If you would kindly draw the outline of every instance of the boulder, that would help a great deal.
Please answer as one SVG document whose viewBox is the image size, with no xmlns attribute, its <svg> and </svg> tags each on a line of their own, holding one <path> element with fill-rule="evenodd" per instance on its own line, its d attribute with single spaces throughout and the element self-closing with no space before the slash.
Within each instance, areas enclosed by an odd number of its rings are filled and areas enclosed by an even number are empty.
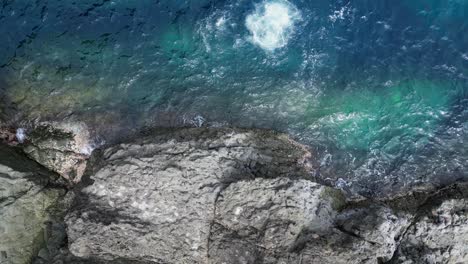
<svg viewBox="0 0 468 264">
<path fill-rule="evenodd" d="M 95 143 L 91 140 L 89 131 L 86 125 L 82 123 L 72 122 L 64 122 L 62 123 L 41 123 L 29 129 L 26 133 L 25 137 L 27 139 L 23 145 L 25 153 L 30 157 L 45 167 L 59 174 L 71 184 L 75 184 L 79 182 L 86 168 L 87 160 L 95 147 Z"/>
<path fill-rule="evenodd" d="M 32 259 L 37 256 L 41 249 L 45 248 L 49 238 L 50 225 L 54 223 L 60 213 L 59 202 L 65 194 L 65 189 L 59 186 L 55 185 L 58 175 L 47 170 L 39 165 L 35 162 L 27 158 L 17 149 L 2 145 L 0 146 L 0 263 L 17 264 L 26 264 L 31 263 Z M 41 252 L 47 254 L 50 253 L 46 249 Z"/>
<path fill-rule="evenodd" d="M 306 158 L 310 154 L 301 146 L 293 142 L 284 135 L 263 131 L 188 129 L 172 131 L 130 143 L 125 143 L 105 150 L 92 169 L 91 179 L 93 183 L 80 191 L 77 195 L 76 205 L 67 217 L 69 248 L 74 255 L 84 258 L 111 260 L 122 258 L 138 261 L 204 263 L 209 260 L 210 245 L 218 200 L 229 187 L 241 181 L 253 181 L 262 178 L 266 183 L 258 182 L 260 190 L 264 185 L 272 185 L 269 180 L 280 178 L 285 181 L 276 188 L 284 188 L 289 192 L 288 184 L 295 188 L 311 188 L 318 197 L 325 187 L 313 186 L 312 182 L 298 182 L 309 177 Z M 250 199 L 256 200 L 255 192 Z"/>
</svg>

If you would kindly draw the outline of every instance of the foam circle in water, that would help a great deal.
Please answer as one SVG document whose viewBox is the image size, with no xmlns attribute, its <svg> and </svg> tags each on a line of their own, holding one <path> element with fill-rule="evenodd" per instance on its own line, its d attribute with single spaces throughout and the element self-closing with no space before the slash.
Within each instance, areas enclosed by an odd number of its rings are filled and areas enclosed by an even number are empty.
<svg viewBox="0 0 468 264">
<path fill-rule="evenodd" d="M 247 16 L 245 25 L 251 34 L 251 41 L 265 50 L 270 51 L 286 46 L 294 30 L 294 24 L 300 19 L 301 15 L 300 13 L 294 5 L 286 1 L 265 1 L 256 7 L 254 12 Z"/>
</svg>

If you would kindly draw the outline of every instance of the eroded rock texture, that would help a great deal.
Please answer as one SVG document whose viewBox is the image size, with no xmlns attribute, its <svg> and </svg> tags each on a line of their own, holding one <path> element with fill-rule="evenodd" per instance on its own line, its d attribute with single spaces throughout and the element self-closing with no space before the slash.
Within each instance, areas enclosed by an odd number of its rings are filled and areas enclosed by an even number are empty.
<svg viewBox="0 0 468 264">
<path fill-rule="evenodd" d="M 349 201 L 343 192 L 314 182 L 308 162 L 309 152 L 284 135 L 271 132 L 227 129 L 183 129 L 164 131 L 135 141 L 111 147 L 95 155 L 80 189 L 77 189 L 74 205 L 66 218 L 69 254 L 56 256 L 48 263 L 59 263 L 65 259 L 72 263 L 335 263 L 463 263 L 468 252 L 465 246 L 467 225 L 466 187 L 461 186 L 442 190 L 436 194 L 429 194 L 423 191 L 406 194 L 389 200 L 375 201 L 369 200 Z"/>
<path fill-rule="evenodd" d="M 456 185 L 442 190 L 437 193 L 427 201 L 425 206 L 422 207 L 411 225 L 407 230 L 401 241 L 399 249 L 394 258 L 393 263 L 458 263 L 468 263 L 468 187 L 465 185 Z"/>
<path fill-rule="evenodd" d="M 210 258 L 210 251 L 217 251 L 211 247 L 219 241 L 211 241 L 215 233 L 221 235 L 215 223 L 223 221 L 224 214 L 218 217 L 217 211 L 221 212 L 236 204 L 235 200 L 226 200 L 224 196 L 232 195 L 237 185 L 244 193 L 244 198 L 256 197 L 255 183 L 258 191 L 268 187 L 264 194 L 265 203 L 274 198 L 274 192 L 283 192 L 283 198 L 279 197 L 270 203 L 277 203 L 278 210 L 283 208 L 283 224 L 289 225 L 288 215 L 295 212 L 283 203 L 288 195 L 296 199 L 299 206 L 315 207 L 315 203 L 323 203 L 323 207 L 330 207 L 331 200 L 317 198 L 328 189 L 303 179 L 308 177 L 306 159 L 308 153 L 301 146 L 290 141 L 286 136 L 267 132 L 198 129 L 200 130 L 180 130 L 128 144 L 122 144 L 104 151 L 101 160 L 91 178 L 95 182 L 82 190 L 77 201 L 77 205 L 67 219 L 70 249 L 73 254 L 85 258 L 107 259 L 124 258 L 160 262 L 207 262 Z M 305 216 L 303 210 L 297 209 L 297 226 L 294 230 L 298 234 L 302 226 L 313 220 L 313 216 Z M 268 221 L 269 207 L 263 209 L 264 221 Z M 249 205 L 237 205 L 249 211 Z M 301 204 L 304 199 L 310 200 L 309 204 Z M 251 186 L 252 190 L 246 190 L 241 186 Z M 296 189 L 297 194 L 290 193 Z M 259 213 L 251 207 L 252 212 Z"/>
<path fill-rule="evenodd" d="M 50 236 L 48 232 L 52 230 L 52 226 L 59 214 L 58 209 L 59 201 L 65 193 L 64 189 L 58 186 L 54 186 L 58 176 L 41 167 L 36 163 L 24 157 L 24 155 L 17 150 L 6 146 L 0 145 L 0 263 L 11 264 L 24 264 L 31 263 L 32 259 L 39 254 L 46 255 L 50 253 L 46 247 Z"/>
<path fill-rule="evenodd" d="M 424 190 L 416 190 L 385 200 L 356 199 L 354 195 L 315 182 L 308 161 L 313 154 L 284 135 L 272 132 L 234 129 L 179 129 L 159 131 L 130 142 L 117 145 L 98 152 L 93 156 L 82 181 L 66 196 L 59 177 L 28 158 L 16 148 L 0 145 L 0 230 L 2 237 L 0 244 L 1 263 L 83 263 L 335 263 L 464 263 L 468 261 L 468 187 L 463 184 L 446 187 L 434 193 Z M 57 133 L 57 129 L 50 129 L 29 134 L 28 142 L 20 146 L 26 149 L 36 147 L 39 162 L 58 172 L 63 164 L 74 170 L 73 162 L 80 143 L 79 133 Z M 71 198 L 75 199 L 63 221 Z M 59 161 L 53 159 L 60 153 L 64 154 Z M 60 149 L 61 144 L 70 150 Z"/>
<path fill-rule="evenodd" d="M 42 123 L 32 128 L 28 132 L 25 144 L 23 145 L 25 153 L 30 157 L 47 168 L 58 173 L 71 184 L 79 182 L 86 168 L 87 160 L 94 147 L 94 142 L 91 141 L 88 129 L 85 124 L 76 122 L 64 122 L 60 123 Z"/>
</svg>

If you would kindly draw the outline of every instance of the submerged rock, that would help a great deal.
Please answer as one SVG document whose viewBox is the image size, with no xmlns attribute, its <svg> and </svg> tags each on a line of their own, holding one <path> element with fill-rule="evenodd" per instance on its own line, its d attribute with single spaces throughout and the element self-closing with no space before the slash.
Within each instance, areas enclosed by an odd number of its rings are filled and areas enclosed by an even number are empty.
<svg viewBox="0 0 468 264">
<path fill-rule="evenodd" d="M 59 204 L 59 200 L 65 195 L 65 190 L 59 186 L 55 186 L 54 183 L 59 176 L 43 168 L 33 161 L 28 159 L 16 149 L 0 144 L 0 263 L 15 264 L 24 264 L 31 263 L 32 259 L 39 254 L 40 250 L 44 248 L 48 242 L 50 228 L 60 213 Z M 46 248 L 41 252 L 44 254 L 50 254 Z"/>
</svg>

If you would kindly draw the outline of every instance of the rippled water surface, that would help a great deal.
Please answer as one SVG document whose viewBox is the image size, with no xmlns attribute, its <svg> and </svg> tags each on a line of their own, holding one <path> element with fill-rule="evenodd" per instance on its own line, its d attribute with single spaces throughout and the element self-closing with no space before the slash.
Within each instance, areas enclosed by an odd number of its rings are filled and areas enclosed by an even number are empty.
<svg viewBox="0 0 468 264">
<path fill-rule="evenodd" d="M 423 183 L 442 184 L 468 178 L 468 19 L 468 0 L 358 0 L 354 1 L 296 0 L 238 0 L 234 1 L 182 0 L 79 0 L 1 0 L 0 5 L 0 33 L 3 37 L 0 43 L 0 88 L 2 104 L 1 117 L 20 123 L 37 118 L 53 120 L 67 118 L 86 121 L 99 135 L 110 139 L 145 126 L 232 126 L 271 128 L 286 132 L 313 149 L 317 178 L 370 196 Z"/>
</svg>

